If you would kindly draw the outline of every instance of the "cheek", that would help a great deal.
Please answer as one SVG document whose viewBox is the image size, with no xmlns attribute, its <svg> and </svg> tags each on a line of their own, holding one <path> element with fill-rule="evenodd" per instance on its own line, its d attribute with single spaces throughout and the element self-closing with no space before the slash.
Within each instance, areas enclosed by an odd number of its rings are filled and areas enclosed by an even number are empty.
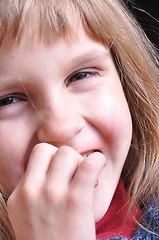
<svg viewBox="0 0 159 240">
<path fill-rule="evenodd" d="M 24 172 L 23 161 L 24 161 L 23 154 L 16 150 L 16 148 L 12 148 L 10 147 L 6 148 L 5 146 L 0 145 L 0 150 L 2 154 L 1 153 L 0 162 L 0 174 L 1 178 L 0 182 L 1 184 L 4 188 L 8 195 L 9 194 L 10 194 L 17 184 L 20 178 Z M 12 146 L 14 146 L 13 144 Z M 4 148 L 1 148 L 2 147 Z"/>
<path fill-rule="evenodd" d="M 105 101 L 101 101 L 101 105 L 96 107 L 95 112 L 96 113 L 94 118 L 92 118 L 93 124 L 98 130 L 101 134 L 105 142 L 105 154 L 109 157 L 111 161 L 114 166 L 114 170 L 119 167 L 120 168 L 123 164 L 125 160 L 130 147 L 132 135 L 132 122 L 130 112 L 126 101 L 123 95 L 121 93 L 120 97 L 107 98 Z"/>
<path fill-rule="evenodd" d="M 119 111 L 117 110 L 116 109 L 113 115 L 112 113 L 112 116 L 108 124 L 109 126 L 109 128 L 107 132 L 106 133 L 107 139 L 110 146 L 110 147 L 114 148 L 115 153 L 116 151 L 121 149 L 121 150 L 126 147 L 127 148 L 129 148 L 131 142 L 132 134 L 132 126 L 131 117 L 128 111 L 117 112 Z"/>
<path fill-rule="evenodd" d="M 13 190 L 17 184 L 19 180 L 24 173 L 30 154 L 32 149 L 37 142 L 36 138 L 35 138 L 31 132 L 27 131 L 27 125 L 23 126 L 17 123 L 16 125 L 12 124 L 6 125 L 2 127 L 2 123 L 0 129 L 1 136 L 0 143 L 0 174 L 1 178 L 0 182 L 4 187 L 7 193 L 10 194 Z"/>
<path fill-rule="evenodd" d="M 127 105 L 120 107 L 117 105 L 116 104 L 109 106 L 108 108 L 108 105 L 105 111 L 104 110 L 104 106 L 102 107 L 103 111 L 99 111 L 99 109 L 95 112 L 97 113 L 95 119 L 94 118 L 94 123 L 98 129 L 102 132 L 104 137 L 108 142 L 110 145 L 110 146 L 115 144 L 116 143 L 123 143 L 128 141 L 129 144 L 132 132 L 132 123 L 130 113 L 128 108 Z"/>
</svg>

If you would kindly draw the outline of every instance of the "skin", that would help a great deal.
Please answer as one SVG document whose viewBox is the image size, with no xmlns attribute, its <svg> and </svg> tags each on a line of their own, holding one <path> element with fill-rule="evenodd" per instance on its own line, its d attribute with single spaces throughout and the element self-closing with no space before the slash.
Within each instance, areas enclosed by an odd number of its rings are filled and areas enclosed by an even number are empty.
<svg viewBox="0 0 159 240">
<path fill-rule="evenodd" d="M 70 239 L 74 240 L 81 239 L 95 239 L 95 223 L 103 217 L 109 206 L 118 183 L 125 160 L 129 150 L 132 134 L 132 124 L 129 110 L 120 81 L 118 73 L 109 49 L 102 44 L 91 39 L 81 27 L 77 35 L 79 37 L 73 42 L 63 39 L 52 45 L 32 39 L 30 36 L 24 37 L 18 48 L 8 48 L 8 40 L 0 47 L 0 135 L 0 169 L 1 183 L 9 197 L 7 205 L 10 219 L 18 240 L 33 239 Z M 99 150 L 85 158 L 83 154 L 93 150 Z M 95 187 L 98 178 L 99 186 Z"/>
</svg>

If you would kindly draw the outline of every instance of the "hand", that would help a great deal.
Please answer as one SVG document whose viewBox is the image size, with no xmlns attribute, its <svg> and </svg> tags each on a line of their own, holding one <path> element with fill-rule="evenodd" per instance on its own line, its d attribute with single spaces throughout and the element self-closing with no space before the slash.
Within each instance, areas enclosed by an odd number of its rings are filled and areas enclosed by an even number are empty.
<svg viewBox="0 0 159 240">
<path fill-rule="evenodd" d="M 37 145 L 36 145 L 31 154 L 26 171 L 19 183 L 9 198 L 7 204 L 8 212 L 17 240 L 62 240 L 66 239 L 71 240 L 95 240 L 95 224 L 93 206 L 96 180 L 100 171 L 104 166 L 106 162 L 104 155 L 98 152 L 91 153 L 91 155 L 84 159 L 80 154 L 70 147 L 63 146 L 58 149 L 49 144 L 42 143 Z"/>
</svg>

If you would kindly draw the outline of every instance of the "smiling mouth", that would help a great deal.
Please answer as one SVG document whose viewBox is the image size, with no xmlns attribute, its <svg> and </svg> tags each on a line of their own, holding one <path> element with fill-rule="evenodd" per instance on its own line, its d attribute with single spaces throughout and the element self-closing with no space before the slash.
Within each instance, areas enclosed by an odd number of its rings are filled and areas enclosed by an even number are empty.
<svg viewBox="0 0 159 240">
<path fill-rule="evenodd" d="M 83 158 L 85 158 L 89 156 L 93 153 L 96 152 L 100 152 L 101 153 L 103 151 L 96 149 L 94 150 L 92 150 L 87 152 L 83 154 L 82 153 Z"/>
</svg>

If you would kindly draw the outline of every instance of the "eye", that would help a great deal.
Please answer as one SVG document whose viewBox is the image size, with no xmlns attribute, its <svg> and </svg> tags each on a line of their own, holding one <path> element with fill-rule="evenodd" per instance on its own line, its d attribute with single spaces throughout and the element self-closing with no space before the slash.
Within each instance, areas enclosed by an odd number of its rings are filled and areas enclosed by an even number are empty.
<svg viewBox="0 0 159 240">
<path fill-rule="evenodd" d="M 99 75 L 98 71 L 89 70 L 87 71 L 83 71 L 77 72 L 73 74 L 69 77 L 68 76 L 67 86 L 71 83 L 78 81 L 87 79 L 91 77 L 93 77 L 97 75 Z"/>
<path fill-rule="evenodd" d="M 1 97 L 0 100 L 0 107 L 4 107 L 8 105 L 13 104 L 21 100 L 25 100 L 20 97 L 16 96 L 3 96 L 5 97 Z"/>
</svg>

